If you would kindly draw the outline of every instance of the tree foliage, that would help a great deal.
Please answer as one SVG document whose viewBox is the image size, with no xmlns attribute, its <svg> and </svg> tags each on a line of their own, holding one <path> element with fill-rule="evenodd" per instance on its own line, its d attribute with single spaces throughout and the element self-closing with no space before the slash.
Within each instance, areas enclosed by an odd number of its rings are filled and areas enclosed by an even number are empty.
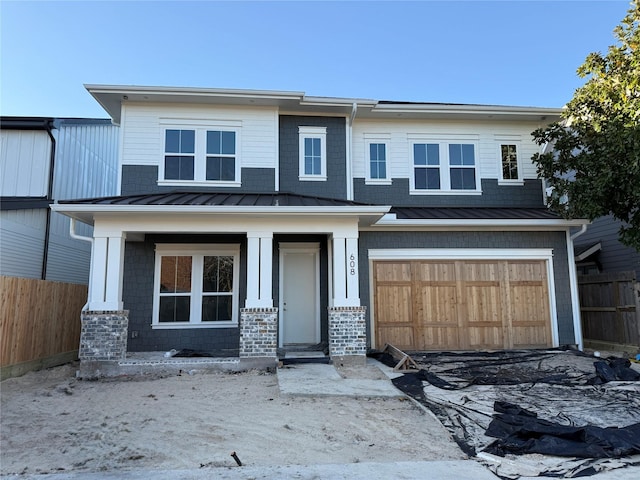
<svg viewBox="0 0 640 480">
<path fill-rule="evenodd" d="M 575 91 L 573 98 L 566 106 L 562 120 L 532 133 L 537 145 L 548 145 L 547 152 L 534 155 L 533 160 L 537 165 L 538 176 L 546 180 L 550 188 L 549 207 L 566 218 L 586 218 L 590 220 L 609 214 L 621 222 L 620 241 L 640 251 L 640 0 L 633 0 L 626 16 L 614 31 L 619 42 L 608 48 L 607 54 L 591 53 L 576 73 L 582 78 L 587 78 L 586 83 Z"/>
</svg>

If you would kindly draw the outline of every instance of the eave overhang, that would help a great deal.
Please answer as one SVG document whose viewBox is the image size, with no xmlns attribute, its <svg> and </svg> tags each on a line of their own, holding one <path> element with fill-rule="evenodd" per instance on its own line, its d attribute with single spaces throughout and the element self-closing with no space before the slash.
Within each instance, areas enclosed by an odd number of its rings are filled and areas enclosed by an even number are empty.
<svg viewBox="0 0 640 480">
<path fill-rule="evenodd" d="M 499 231 L 539 231 L 564 230 L 589 224 L 589 220 L 581 219 L 568 220 L 562 219 L 498 219 L 492 218 L 480 219 L 476 218 L 472 219 L 398 219 L 392 215 L 386 215 L 372 226 L 365 228 L 367 230 L 417 230 L 450 231 L 486 230 Z"/>
<path fill-rule="evenodd" d="M 249 218 L 316 217 L 357 217 L 360 226 L 368 226 L 373 224 L 388 212 L 391 207 L 378 205 L 372 206 L 247 206 L 169 205 L 98 205 L 76 204 L 61 204 L 57 203 L 50 206 L 52 210 L 84 223 L 91 225 L 95 224 L 96 219 L 122 217 L 133 215 L 156 216 L 163 216 L 167 222 L 187 215 L 210 216 L 241 216 Z"/>
</svg>

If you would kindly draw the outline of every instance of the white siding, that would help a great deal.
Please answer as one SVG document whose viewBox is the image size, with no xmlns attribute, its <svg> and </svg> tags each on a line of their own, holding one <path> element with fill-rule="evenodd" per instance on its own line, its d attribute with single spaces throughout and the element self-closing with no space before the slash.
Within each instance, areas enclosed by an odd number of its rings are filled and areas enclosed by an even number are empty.
<svg viewBox="0 0 640 480">
<path fill-rule="evenodd" d="M 396 120 L 392 122 L 355 119 L 353 130 L 353 175 L 357 178 L 366 178 L 367 151 L 365 153 L 365 134 L 390 134 L 388 157 L 389 178 L 409 178 L 411 174 L 412 158 L 409 140 L 412 135 L 442 136 L 444 140 L 460 135 L 465 137 L 472 136 L 476 138 L 478 143 L 477 155 L 480 178 L 487 179 L 500 179 L 501 160 L 499 154 L 500 137 L 518 141 L 521 148 L 519 153 L 523 170 L 523 179 L 533 179 L 537 178 L 535 165 L 531 162 L 531 156 L 540 149 L 532 140 L 531 133 L 540 125 L 533 123 L 493 122 L 474 122 L 433 120 L 429 121 L 406 121 Z"/>
<path fill-rule="evenodd" d="M 51 141 L 47 133 L 43 131 L 4 130 L 0 132 L 0 196 L 32 196 L 37 197 L 46 196 L 48 192 L 48 187 Z"/>
<path fill-rule="evenodd" d="M 123 129 L 122 165 L 158 165 L 163 156 L 164 142 L 162 135 L 163 125 L 169 124 L 173 118 L 182 122 L 192 120 L 203 126 L 207 121 L 218 122 L 241 122 L 239 154 L 242 167 L 275 168 L 277 163 L 277 134 L 278 116 L 276 108 L 227 107 L 187 105 L 145 104 L 127 104 L 123 110 L 122 125 Z"/>
<path fill-rule="evenodd" d="M 46 209 L 28 209 L 26 210 L 10 210 L 0 212 L 0 275 L 34 278 L 40 278 L 42 270 L 42 260 L 44 248 Z"/>
</svg>

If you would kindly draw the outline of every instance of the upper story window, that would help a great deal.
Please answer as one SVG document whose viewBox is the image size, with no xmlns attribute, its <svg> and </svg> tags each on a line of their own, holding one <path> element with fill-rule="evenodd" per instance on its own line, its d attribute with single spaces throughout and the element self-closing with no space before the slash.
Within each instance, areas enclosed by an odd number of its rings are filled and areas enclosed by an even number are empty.
<svg viewBox="0 0 640 480">
<path fill-rule="evenodd" d="M 477 178 L 476 143 L 458 143 L 454 142 L 442 143 L 421 143 L 415 142 L 413 146 L 413 164 L 412 193 L 440 192 L 445 191 L 470 192 L 479 192 L 479 187 Z"/>
<path fill-rule="evenodd" d="M 327 176 L 326 169 L 326 127 L 319 127 L 299 126 L 299 179 L 309 181 L 319 181 L 326 180 Z"/>
<path fill-rule="evenodd" d="M 386 144 L 382 143 L 371 143 L 369 146 L 369 153 L 370 179 L 387 179 L 386 147 Z"/>
<path fill-rule="evenodd" d="M 172 185 L 209 185 L 240 186 L 240 168 L 238 154 L 238 143 L 239 129 L 234 126 L 222 127 L 205 125 L 192 128 L 175 128 L 171 125 L 164 130 L 164 160 L 160 166 L 158 183 Z"/>
<path fill-rule="evenodd" d="M 236 135 L 234 131 L 207 131 L 207 142 L 206 149 L 207 153 L 206 164 L 206 180 L 223 181 L 235 181 L 235 171 Z"/>
<path fill-rule="evenodd" d="M 208 327 L 236 325 L 238 316 L 238 281 L 239 249 L 237 245 L 156 245 L 156 263 L 154 297 L 153 328 Z"/>
<path fill-rule="evenodd" d="M 172 180 L 194 180 L 195 138 L 195 130 L 187 130 L 167 129 L 165 132 L 164 178 Z"/>
<path fill-rule="evenodd" d="M 503 183 L 522 183 L 521 170 L 519 163 L 518 145 L 515 143 L 501 143 L 500 146 L 501 172 L 501 176 Z"/>
<path fill-rule="evenodd" d="M 441 180 L 439 144 L 413 144 L 413 151 L 414 175 L 414 188 L 417 190 L 440 190 L 441 186 Z"/>
</svg>

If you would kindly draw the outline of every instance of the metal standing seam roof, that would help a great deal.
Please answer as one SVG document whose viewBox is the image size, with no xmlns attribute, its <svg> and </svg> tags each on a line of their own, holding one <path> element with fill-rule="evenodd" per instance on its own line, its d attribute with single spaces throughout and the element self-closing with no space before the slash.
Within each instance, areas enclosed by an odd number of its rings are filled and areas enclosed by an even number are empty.
<svg viewBox="0 0 640 480">
<path fill-rule="evenodd" d="M 510 220 L 561 220 L 561 217 L 546 208 L 491 207 L 392 207 L 388 213 L 395 214 L 397 219 L 426 220 Z"/>
<path fill-rule="evenodd" d="M 71 200 L 59 200 L 59 204 L 91 205 L 102 206 L 169 206 L 245 206 L 268 207 L 272 206 L 293 207 L 343 207 L 372 206 L 372 205 L 352 201 L 286 193 L 259 193 L 207 192 L 170 192 L 164 193 L 145 194 L 105 197 Z"/>
<path fill-rule="evenodd" d="M 369 204 L 346 200 L 296 194 L 283 192 L 273 193 L 199 192 L 173 191 L 172 192 L 91 198 L 86 199 L 60 200 L 58 204 L 79 205 L 112 206 L 177 206 L 272 207 L 278 206 L 287 207 L 340 207 L 377 206 Z M 559 220 L 559 216 L 545 208 L 487 207 L 449 207 L 411 206 L 409 207 L 392 207 L 389 212 L 396 215 L 397 219 L 433 219 L 452 220 L 485 219 L 489 220 L 504 219 Z"/>
</svg>

